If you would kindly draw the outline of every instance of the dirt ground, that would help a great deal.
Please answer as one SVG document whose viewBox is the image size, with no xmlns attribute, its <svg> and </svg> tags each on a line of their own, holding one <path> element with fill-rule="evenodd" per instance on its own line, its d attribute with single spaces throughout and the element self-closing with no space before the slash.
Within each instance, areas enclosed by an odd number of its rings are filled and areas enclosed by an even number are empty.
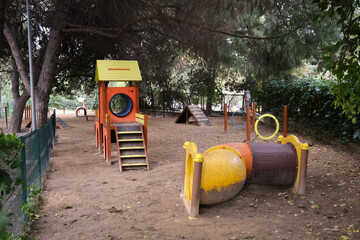
<svg viewBox="0 0 360 240">
<path fill-rule="evenodd" d="M 181 169 L 184 151 L 182 147 L 185 141 L 197 142 L 199 152 L 222 143 L 244 141 L 246 137 L 245 128 L 235 128 L 229 119 L 228 133 L 224 134 L 222 117 L 210 118 L 213 127 L 199 127 L 194 125 L 174 124 L 175 118 L 158 116 L 154 117 L 149 116 L 149 137 L 148 150 L 150 165 L 150 171 L 141 170 L 119 171 L 116 152 L 112 153 L 113 165 L 107 165 L 95 146 L 95 138 L 93 121 L 87 121 L 83 118 L 76 118 L 74 113 L 58 114 L 71 128 L 57 130 L 57 143 L 52 153 L 51 164 L 45 184 L 40 219 L 33 224 L 31 234 L 38 240 L 63 239 L 360 239 L 360 164 L 359 153 L 353 149 L 333 144 L 321 143 L 301 133 L 297 133 L 300 141 L 310 143 L 308 174 L 305 196 L 293 195 L 286 187 L 251 185 L 247 186 L 234 198 L 224 203 L 200 207 L 200 217 L 195 220 L 190 220 L 179 196 L 181 183 Z M 271 135 L 272 128 L 267 129 L 261 128 L 263 135 Z M 252 132 L 252 140 L 256 136 Z M 257 143 L 263 141 L 256 138 Z"/>
</svg>

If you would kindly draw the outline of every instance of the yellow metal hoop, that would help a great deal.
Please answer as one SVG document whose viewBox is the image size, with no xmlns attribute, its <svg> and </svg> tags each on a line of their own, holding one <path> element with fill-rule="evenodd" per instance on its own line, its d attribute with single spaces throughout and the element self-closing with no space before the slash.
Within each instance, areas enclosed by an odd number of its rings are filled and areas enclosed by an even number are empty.
<svg viewBox="0 0 360 240">
<path fill-rule="evenodd" d="M 264 140 L 268 140 L 274 137 L 278 133 L 279 129 L 279 123 L 275 116 L 274 116 L 270 114 L 264 114 L 259 117 L 255 123 L 255 131 L 256 135 L 257 135 L 262 139 Z M 271 136 L 267 137 L 263 137 L 263 136 L 259 134 L 257 126 L 258 126 L 259 119 L 260 120 L 264 117 L 269 117 L 273 118 L 276 124 L 276 129 L 275 131 Z"/>
</svg>

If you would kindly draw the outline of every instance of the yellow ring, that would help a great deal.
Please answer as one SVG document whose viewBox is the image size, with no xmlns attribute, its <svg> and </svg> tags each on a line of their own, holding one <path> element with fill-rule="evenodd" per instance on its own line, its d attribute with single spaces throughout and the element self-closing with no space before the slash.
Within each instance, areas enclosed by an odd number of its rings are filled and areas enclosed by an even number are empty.
<svg viewBox="0 0 360 240">
<path fill-rule="evenodd" d="M 255 131 L 256 135 L 258 135 L 261 139 L 266 140 L 268 140 L 274 137 L 278 133 L 279 129 L 279 123 L 275 116 L 274 116 L 270 114 L 264 114 L 259 117 L 255 123 Z M 274 133 L 272 135 L 268 137 L 264 137 L 260 135 L 257 128 L 259 120 L 260 120 L 264 117 L 269 117 L 273 118 L 276 124 L 276 129 Z"/>
</svg>

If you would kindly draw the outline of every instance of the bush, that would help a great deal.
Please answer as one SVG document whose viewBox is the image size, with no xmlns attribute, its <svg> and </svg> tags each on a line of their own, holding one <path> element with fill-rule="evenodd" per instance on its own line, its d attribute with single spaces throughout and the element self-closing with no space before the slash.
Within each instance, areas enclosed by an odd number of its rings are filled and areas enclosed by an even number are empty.
<svg viewBox="0 0 360 240">
<path fill-rule="evenodd" d="M 21 154 L 22 144 L 15 134 L 13 135 L 3 133 L 2 129 L 0 129 L 1 133 L 0 134 L 0 214 L 0 233 L 1 239 L 11 235 L 6 232 L 7 222 L 7 217 L 12 214 L 9 214 L 2 213 L 2 204 L 3 196 L 13 193 L 16 185 L 18 185 L 22 182 L 20 177 L 13 179 L 11 175 L 11 171 L 15 169 L 20 168 L 21 162 Z"/>
<path fill-rule="evenodd" d="M 281 115 L 284 105 L 288 105 L 288 116 L 290 120 L 294 120 L 303 127 L 310 127 L 317 133 L 325 134 L 339 138 L 343 141 L 355 140 L 360 142 L 360 125 L 352 123 L 351 119 L 347 118 L 340 108 L 335 109 L 334 104 L 335 96 L 332 95 L 332 87 L 331 83 L 321 80 L 307 78 L 302 79 L 276 80 L 275 79 L 268 82 L 262 91 L 253 93 L 254 100 L 262 107 L 262 112 L 270 112 L 277 116 Z M 358 112 L 358 120 L 360 114 Z"/>
</svg>

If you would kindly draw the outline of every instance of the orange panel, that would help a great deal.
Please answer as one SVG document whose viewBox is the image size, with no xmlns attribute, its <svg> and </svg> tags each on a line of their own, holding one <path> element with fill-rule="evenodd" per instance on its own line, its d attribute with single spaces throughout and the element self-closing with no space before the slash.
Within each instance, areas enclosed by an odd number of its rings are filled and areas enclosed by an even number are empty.
<svg viewBox="0 0 360 240">
<path fill-rule="evenodd" d="M 111 117 L 112 122 L 135 122 L 135 115 L 137 106 L 136 91 L 136 87 L 107 87 L 106 90 L 106 114 L 110 115 Z M 131 100 L 133 105 L 131 111 L 127 115 L 123 117 L 119 117 L 115 115 L 110 111 L 109 106 L 110 99 L 115 95 L 121 93 L 127 95 Z"/>
</svg>

